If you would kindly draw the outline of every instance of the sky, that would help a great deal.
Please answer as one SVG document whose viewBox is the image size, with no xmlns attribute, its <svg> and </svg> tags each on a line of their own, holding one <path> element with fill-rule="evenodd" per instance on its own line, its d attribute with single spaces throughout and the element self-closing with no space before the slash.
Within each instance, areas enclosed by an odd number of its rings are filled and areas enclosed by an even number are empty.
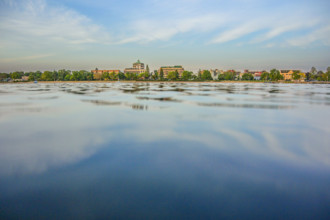
<svg viewBox="0 0 330 220">
<path fill-rule="evenodd" d="M 161 66 L 182 65 L 186 70 L 196 71 L 203 69 L 268 70 L 273 68 L 282 69 L 299 69 L 307 72 L 313 65 L 319 70 L 325 70 L 330 64 L 330 1 L 326 0 L 225 0 L 78 0 L 0 0 L 0 72 L 70 69 L 74 70 L 111 69 L 123 69 L 130 66 L 139 59 L 154 70 Z"/>
</svg>

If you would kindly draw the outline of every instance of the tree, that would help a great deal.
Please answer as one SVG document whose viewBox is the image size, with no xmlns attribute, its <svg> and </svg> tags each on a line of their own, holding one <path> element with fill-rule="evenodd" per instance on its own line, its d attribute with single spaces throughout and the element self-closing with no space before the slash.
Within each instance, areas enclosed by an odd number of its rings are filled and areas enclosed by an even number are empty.
<svg viewBox="0 0 330 220">
<path fill-rule="evenodd" d="M 318 71 L 318 73 L 316 75 L 316 79 L 319 81 L 327 81 L 327 78 L 325 73 L 322 72 L 324 71 Z"/>
<path fill-rule="evenodd" d="M 87 80 L 89 74 L 91 74 L 91 72 L 84 70 L 80 70 L 79 73 L 80 73 L 79 78 L 79 80 Z"/>
<path fill-rule="evenodd" d="M 185 70 L 182 74 L 182 79 L 188 81 L 186 80 L 191 80 L 192 78 L 192 72 L 186 71 Z"/>
<path fill-rule="evenodd" d="M 138 80 L 143 80 L 145 75 L 144 73 L 140 73 L 139 75 L 138 73 Z"/>
<path fill-rule="evenodd" d="M 24 74 L 24 72 L 17 71 L 12 73 L 11 72 L 10 77 L 13 79 L 21 79 Z"/>
<path fill-rule="evenodd" d="M 269 80 L 270 79 L 269 74 L 268 72 L 264 72 L 261 74 L 261 78 L 259 79 L 264 80 Z"/>
<path fill-rule="evenodd" d="M 175 71 L 175 75 L 176 79 L 179 79 L 180 78 L 179 75 L 178 71 L 176 69 Z"/>
<path fill-rule="evenodd" d="M 58 80 L 63 81 L 65 79 L 66 75 L 70 74 L 70 71 L 68 70 L 62 69 L 58 71 Z"/>
<path fill-rule="evenodd" d="M 151 75 L 150 72 L 145 72 L 145 79 L 149 80 Z"/>
<path fill-rule="evenodd" d="M 118 77 L 120 80 L 124 80 L 125 78 L 125 77 L 124 73 L 120 72 L 119 71 Z"/>
<path fill-rule="evenodd" d="M 146 73 L 150 74 L 150 71 L 148 65 L 146 67 Z"/>
<path fill-rule="evenodd" d="M 213 79 L 209 70 L 204 70 L 201 76 L 201 79 L 204 80 L 213 80 Z"/>
<path fill-rule="evenodd" d="M 113 70 L 110 74 L 109 72 L 109 79 L 112 80 L 117 80 L 118 78 L 117 79 L 117 75 Z"/>
<path fill-rule="evenodd" d="M 250 73 L 244 73 L 242 76 L 242 80 L 253 80 L 254 78 L 254 76 Z"/>
<path fill-rule="evenodd" d="M 44 71 L 41 75 L 41 80 L 46 81 L 50 81 L 54 80 L 54 76 L 53 72 L 49 71 Z"/>
<path fill-rule="evenodd" d="M 202 73 L 200 69 L 199 70 L 197 75 L 197 79 L 200 80 L 202 79 Z"/>
<path fill-rule="evenodd" d="M 223 74 L 219 74 L 218 76 L 218 80 L 225 80 L 225 75 Z"/>
<path fill-rule="evenodd" d="M 6 80 L 9 76 L 9 74 L 5 73 L 0 73 L 0 80 Z"/>
<path fill-rule="evenodd" d="M 101 76 L 101 79 L 104 80 L 109 80 L 110 78 L 109 73 L 107 72 L 103 72 Z"/>
<path fill-rule="evenodd" d="M 314 75 L 315 73 L 316 75 L 317 71 L 315 67 L 312 67 L 310 73 Z"/>
<path fill-rule="evenodd" d="M 169 72 L 167 76 L 168 79 L 171 80 L 176 80 L 177 78 L 177 76 L 176 71 L 171 71 L 173 72 Z"/>
<path fill-rule="evenodd" d="M 70 79 L 72 81 L 78 81 L 82 79 L 83 77 L 80 71 L 73 71 L 71 76 Z"/>
<path fill-rule="evenodd" d="M 326 81 L 330 81 L 330 71 L 327 71 L 326 76 Z"/>
<path fill-rule="evenodd" d="M 71 78 L 71 74 L 67 74 L 64 79 L 65 81 L 69 81 Z"/>
<path fill-rule="evenodd" d="M 283 80 L 284 78 L 277 69 L 273 69 L 270 71 L 269 78 L 270 76 L 270 80 L 274 81 Z"/>
<path fill-rule="evenodd" d="M 294 80 L 298 80 L 302 77 L 301 76 L 299 71 L 294 71 L 292 75 L 292 77 Z"/>
<path fill-rule="evenodd" d="M 137 75 L 136 73 L 128 72 L 126 73 L 125 74 L 125 78 L 128 80 L 136 80 L 138 76 Z"/>
<path fill-rule="evenodd" d="M 159 78 L 158 72 L 159 71 L 155 70 L 153 75 L 153 79 L 156 80 L 160 79 Z"/>
<path fill-rule="evenodd" d="M 327 67 L 327 72 L 330 72 L 330 67 Z"/>
<path fill-rule="evenodd" d="M 162 67 L 160 70 L 160 79 L 163 80 L 164 79 L 164 75 Z"/>
<path fill-rule="evenodd" d="M 233 72 L 225 72 L 224 75 L 224 80 L 233 80 L 234 79 L 234 75 Z"/>
<path fill-rule="evenodd" d="M 94 76 L 93 73 L 89 72 L 86 77 L 86 79 L 90 81 L 94 80 Z"/>
</svg>

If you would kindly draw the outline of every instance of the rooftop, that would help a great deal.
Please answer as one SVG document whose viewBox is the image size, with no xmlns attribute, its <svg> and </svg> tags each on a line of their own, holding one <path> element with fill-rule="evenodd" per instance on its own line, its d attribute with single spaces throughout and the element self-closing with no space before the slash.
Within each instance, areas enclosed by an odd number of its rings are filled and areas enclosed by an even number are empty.
<svg viewBox="0 0 330 220">
<path fill-rule="evenodd" d="M 178 65 L 174 66 L 163 66 L 160 68 L 182 68 L 182 66 L 181 65 Z"/>
</svg>

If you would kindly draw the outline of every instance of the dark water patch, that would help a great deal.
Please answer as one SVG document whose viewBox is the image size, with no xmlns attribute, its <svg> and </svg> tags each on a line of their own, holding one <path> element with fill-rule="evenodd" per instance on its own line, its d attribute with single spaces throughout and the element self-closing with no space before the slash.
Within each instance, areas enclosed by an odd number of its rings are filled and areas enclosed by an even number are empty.
<svg viewBox="0 0 330 220">
<path fill-rule="evenodd" d="M 146 105 L 134 104 L 130 104 L 132 105 L 128 105 L 134 110 L 148 110 L 148 106 Z"/>
<path fill-rule="evenodd" d="M 181 88 L 180 88 L 176 88 L 170 91 L 180 92 L 184 92 L 186 90 Z"/>
<path fill-rule="evenodd" d="M 26 106 L 32 104 L 30 103 L 0 103 L 0 107 L 4 107 L 13 106 L 13 107 L 18 106 Z"/>
<path fill-rule="evenodd" d="M 33 100 L 48 100 L 57 99 L 60 97 L 56 96 L 53 96 L 49 97 L 28 97 L 28 99 Z"/>
<path fill-rule="evenodd" d="M 165 97 L 155 98 L 151 97 L 137 96 L 136 99 L 143 100 L 153 100 L 157 101 L 172 102 L 182 102 L 182 101 L 175 99 L 174 99 L 171 97 Z"/>
<path fill-rule="evenodd" d="M 237 91 L 235 89 L 231 88 L 218 88 L 214 89 L 217 91 L 221 91 L 231 94 L 233 94 Z"/>
<path fill-rule="evenodd" d="M 269 90 L 269 93 L 282 93 L 282 91 L 278 89 L 273 89 Z"/>
<path fill-rule="evenodd" d="M 86 95 L 86 93 L 81 91 L 76 91 L 69 89 L 65 90 L 63 90 L 64 92 L 78 95 Z"/>
<path fill-rule="evenodd" d="M 43 91 L 49 91 L 52 89 L 44 89 L 40 88 L 42 89 L 34 89 L 24 90 L 27 91 L 34 91 L 38 92 Z"/>
<path fill-rule="evenodd" d="M 247 108 L 264 109 L 293 109 L 294 107 L 295 106 L 277 105 L 257 104 L 243 104 L 225 103 L 195 103 L 200 106 L 213 107 L 222 107 L 239 108 Z"/>
<path fill-rule="evenodd" d="M 147 89 L 141 88 L 134 88 L 130 89 L 119 89 L 124 93 L 136 93 L 140 91 L 147 91 Z"/>
<path fill-rule="evenodd" d="M 20 108 L 15 108 L 11 110 L 17 112 L 22 113 L 26 112 L 33 113 L 37 113 L 42 112 L 46 109 L 45 108 L 37 107 L 18 107 Z"/>
<path fill-rule="evenodd" d="M 101 100 L 80 100 L 83 102 L 87 102 L 92 103 L 97 105 L 110 106 L 115 106 L 120 105 L 123 103 L 121 102 L 113 102 Z"/>
<path fill-rule="evenodd" d="M 190 92 L 186 92 L 183 94 L 181 95 L 192 96 L 213 96 L 216 94 L 204 93 L 198 93 Z"/>
</svg>

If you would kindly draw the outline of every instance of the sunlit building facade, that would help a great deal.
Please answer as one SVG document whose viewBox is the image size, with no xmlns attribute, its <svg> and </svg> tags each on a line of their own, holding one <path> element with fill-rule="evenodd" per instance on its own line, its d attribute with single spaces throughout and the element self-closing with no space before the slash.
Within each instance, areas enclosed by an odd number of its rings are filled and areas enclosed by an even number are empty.
<svg viewBox="0 0 330 220">
<path fill-rule="evenodd" d="M 183 71 L 184 73 L 184 68 L 180 65 L 176 66 L 162 66 L 159 70 L 159 72 L 160 74 L 162 69 L 164 76 L 162 77 L 167 78 L 169 72 L 173 72 L 178 71 L 180 79 L 182 76 Z"/>
<path fill-rule="evenodd" d="M 133 73 L 137 74 L 144 73 L 146 71 L 144 63 L 141 63 L 139 59 L 137 62 L 133 63 L 133 67 L 131 68 L 125 68 L 124 73 Z"/>
<path fill-rule="evenodd" d="M 91 71 L 93 75 L 94 79 L 99 80 L 101 79 L 103 73 L 115 73 L 116 75 L 120 73 L 120 70 L 100 70 L 96 69 Z"/>
</svg>

